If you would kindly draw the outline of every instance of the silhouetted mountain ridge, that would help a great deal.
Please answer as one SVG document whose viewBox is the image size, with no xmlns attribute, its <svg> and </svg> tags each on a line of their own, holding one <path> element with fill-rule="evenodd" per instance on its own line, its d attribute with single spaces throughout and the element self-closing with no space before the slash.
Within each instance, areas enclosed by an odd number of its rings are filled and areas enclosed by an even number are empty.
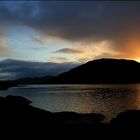
<svg viewBox="0 0 140 140">
<path fill-rule="evenodd" d="M 50 83 L 58 83 L 69 84 L 83 84 L 102 83 L 139 83 L 140 81 L 140 74 L 139 76 L 140 68 L 140 63 L 136 61 L 132 60 L 118 59 L 108 59 L 102 58 L 104 59 L 101 59 L 90 61 L 85 64 L 79 66 L 67 72 L 65 72 L 52 79 L 47 82 Z"/>
</svg>

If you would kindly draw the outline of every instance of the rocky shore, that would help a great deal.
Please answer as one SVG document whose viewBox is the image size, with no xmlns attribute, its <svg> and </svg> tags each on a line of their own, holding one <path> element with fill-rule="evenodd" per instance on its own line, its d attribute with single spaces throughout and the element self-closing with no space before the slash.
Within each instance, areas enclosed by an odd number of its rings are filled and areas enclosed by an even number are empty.
<svg viewBox="0 0 140 140">
<path fill-rule="evenodd" d="M 0 90 L 6 90 L 10 88 L 11 87 L 13 87 L 17 85 L 17 84 L 12 81 L 0 81 Z"/>
<path fill-rule="evenodd" d="M 16 136 L 18 136 L 15 134 L 20 134 L 24 136 L 26 136 L 30 133 L 33 137 L 37 135 L 41 137 L 59 137 L 63 137 L 64 139 L 67 134 L 67 138 L 83 138 L 88 139 L 86 138 L 101 139 L 119 139 L 124 138 L 124 139 L 128 136 L 133 138 L 137 136 L 140 137 L 138 132 L 140 129 L 140 111 L 138 110 L 131 110 L 124 112 L 120 113 L 117 117 L 112 119 L 109 123 L 105 123 L 103 122 L 104 118 L 104 116 L 100 114 L 80 114 L 72 112 L 66 112 L 54 113 L 36 108 L 30 105 L 32 103 L 29 100 L 19 96 L 9 96 L 5 97 L 0 97 L 0 116 L 1 124 L 0 122 L 1 132 L 11 133 Z"/>
</svg>

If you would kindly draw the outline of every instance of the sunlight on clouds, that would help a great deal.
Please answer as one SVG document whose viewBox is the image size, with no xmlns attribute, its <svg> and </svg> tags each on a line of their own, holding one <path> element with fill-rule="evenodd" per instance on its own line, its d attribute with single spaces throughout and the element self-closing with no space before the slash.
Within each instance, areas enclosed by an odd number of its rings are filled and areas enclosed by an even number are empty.
<svg viewBox="0 0 140 140">
<path fill-rule="evenodd" d="M 120 56 L 121 58 L 132 59 L 139 61 L 140 61 L 140 34 L 134 33 L 130 33 L 132 34 L 128 34 L 121 43 L 122 48 L 121 48 L 117 50 L 120 54 Z"/>
<path fill-rule="evenodd" d="M 6 34 L 1 34 L 0 37 L 0 59 L 9 58 L 19 58 L 19 54 L 17 53 L 16 53 L 15 49 L 10 47 L 9 45 L 9 41 L 10 42 L 14 41 L 12 40 L 5 35 Z"/>
<path fill-rule="evenodd" d="M 61 49 L 59 50 L 54 51 L 53 53 L 57 53 L 58 54 L 59 52 L 61 57 L 61 54 L 65 54 L 69 55 L 70 58 L 65 59 L 70 62 L 70 61 L 74 61 L 77 62 L 82 63 L 95 59 L 103 57 L 116 57 L 120 54 L 116 52 L 111 49 L 112 43 L 109 41 L 101 41 L 101 42 L 85 43 L 80 43 L 82 44 L 77 43 L 77 44 L 75 43 L 74 47 Z"/>
<path fill-rule="evenodd" d="M 75 60 L 71 58 L 59 57 L 51 57 L 48 61 L 50 62 L 59 63 L 71 62 L 75 63 L 73 62 L 77 63 L 76 62 Z"/>
<path fill-rule="evenodd" d="M 3 39 L 0 39 L 0 57 L 4 57 L 5 56 L 10 55 L 10 49 L 8 49 L 7 44 Z"/>
<path fill-rule="evenodd" d="M 115 53 L 114 51 L 110 49 L 111 43 L 108 41 L 102 41 L 100 42 L 86 44 L 82 46 L 81 46 L 77 49 L 79 49 L 83 52 L 82 53 L 78 53 L 72 57 L 74 57 L 74 58 L 81 62 L 82 61 L 86 62 L 91 60 L 96 59 L 99 57 L 104 57 L 101 55 L 108 54 L 108 58 L 110 54 L 111 57 L 112 54 L 116 55 L 116 51 Z"/>
<path fill-rule="evenodd" d="M 95 59 L 109 57 L 113 58 L 117 58 L 132 59 L 140 61 L 140 31 L 139 27 L 140 23 L 140 7 L 135 5 L 139 4 L 134 2 L 134 6 L 130 6 L 120 2 L 116 5 L 115 3 L 111 3 L 107 6 L 104 5 L 104 2 L 95 3 L 86 5 L 80 2 L 76 5 L 72 2 L 68 3 L 62 2 L 60 5 L 56 2 L 50 3 L 44 3 L 40 2 L 30 4 L 26 3 L 10 3 L 8 2 L 0 6 L 1 21 L 0 24 L 0 58 L 16 58 L 26 60 L 45 61 L 49 60 L 55 62 L 78 62 L 83 63 Z"/>
<path fill-rule="evenodd" d="M 80 42 L 72 43 L 68 48 L 64 48 L 53 51 L 53 55 L 57 54 L 57 57 L 53 57 L 49 60 L 51 61 L 56 62 L 73 62 L 84 63 L 91 60 L 105 57 L 109 57 L 114 58 L 120 56 L 120 52 L 116 52 L 115 50 L 111 49 L 111 48 L 113 44 L 111 41 L 109 41 L 105 40 L 107 41 L 94 42 L 90 43 L 85 42 L 79 43 Z M 67 56 L 67 58 L 63 57 L 61 57 L 63 54 Z M 70 45 L 70 42 L 69 43 Z"/>
</svg>

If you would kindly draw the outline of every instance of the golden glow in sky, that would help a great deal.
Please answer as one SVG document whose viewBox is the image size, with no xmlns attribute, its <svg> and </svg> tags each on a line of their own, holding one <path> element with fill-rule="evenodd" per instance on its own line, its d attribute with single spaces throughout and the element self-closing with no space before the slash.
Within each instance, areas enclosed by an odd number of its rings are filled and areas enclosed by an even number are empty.
<svg viewBox="0 0 140 140">
<path fill-rule="evenodd" d="M 97 2 L 57 2 L 45 2 L 41 1 L 35 2 L 29 2 L 21 1 L 16 3 L 6 1 L 8 2 L 0 2 L 0 14 L 1 12 L 0 21 L 0 59 L 5 59 L 10 58 L 34 61 L 48 62 L 47 61 L 62 63 L 60 62 L 86 62 L 94 59 L 103 58 L 117 58 L 132 59 L 140 61 L 140 2 L 107 2 L 103 1 Z"/>
</svg>

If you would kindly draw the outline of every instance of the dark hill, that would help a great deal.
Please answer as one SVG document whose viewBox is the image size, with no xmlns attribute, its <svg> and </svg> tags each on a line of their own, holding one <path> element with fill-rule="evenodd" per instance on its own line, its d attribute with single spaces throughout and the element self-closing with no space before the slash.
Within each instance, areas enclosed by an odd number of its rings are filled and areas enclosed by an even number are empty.
<svg viewBox="0 0 140 140">
<path fill-rule="evenodd" d="M 52 83 L 75 84 L 85 84 L 104 83 L 139 83 L 140 81 L 140 63 L 137 62 L 132 60 L 116 59 L 98 59 L 100 60 L 96 60 L 88 62 L 87 63 L 77 67 L 67 72 L 63 73 L 56 77 L 48 81 L 48 83 Z"/>
</svg>

